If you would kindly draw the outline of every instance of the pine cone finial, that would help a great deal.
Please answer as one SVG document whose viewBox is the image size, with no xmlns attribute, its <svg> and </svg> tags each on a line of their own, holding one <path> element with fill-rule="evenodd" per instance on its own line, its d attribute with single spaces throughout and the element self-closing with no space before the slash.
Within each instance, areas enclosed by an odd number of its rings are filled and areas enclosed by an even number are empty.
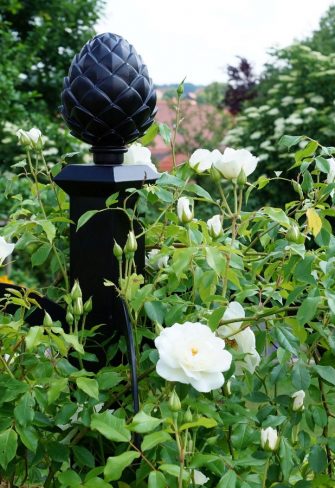
<svg viewBox="0 0 335 488">
<path fill-rule="evenodd" d="M 80 53 L 75 56 L 71 64 L 68 75 L 64 80 L 64 85 L 62 97 L 61 113 L 72 134 L 79 139 L 92 145 L 92 150 L 95 154 L 113 152 L 125 152 L 124 146 L 138 139 L 153 122 L 156 111 L 156 94 L 146 66 L 132 45 L 119 35 L 108 33 L 104 33 L 96 36 L 84 45 Z"/>
</svg>

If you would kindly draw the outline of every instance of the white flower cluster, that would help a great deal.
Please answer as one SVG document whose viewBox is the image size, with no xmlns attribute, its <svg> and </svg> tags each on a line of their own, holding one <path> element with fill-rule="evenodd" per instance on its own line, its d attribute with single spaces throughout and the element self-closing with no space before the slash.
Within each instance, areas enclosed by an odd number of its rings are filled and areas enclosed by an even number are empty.
<svg viewBox="0 0 335 488">
<path fill-rule="evenodd" d="M 236 150 L 232 148 L 227 147 L 223 154 L 216 149 L 212 151 L 205 149 L 197 149 L 191 156 L 189 160 L 190 166 L 198 173 L 202 173 L 209 170 L 213 167 L 219 171 L 223 177 L 229 180 L 237 179 L 242 170 L 245 176 L 249 176 L 256 168 L 258 162 L 258 158 L 254 156 L 246 149 L 240 149 Z"/>
</svg>

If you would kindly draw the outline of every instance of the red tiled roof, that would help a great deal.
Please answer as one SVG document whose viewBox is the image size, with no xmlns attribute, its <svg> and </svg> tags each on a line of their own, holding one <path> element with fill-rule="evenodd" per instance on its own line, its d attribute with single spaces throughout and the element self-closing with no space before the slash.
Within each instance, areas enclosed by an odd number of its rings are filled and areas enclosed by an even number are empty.
<svg viewBox="0 0 335 488">
<path fill-rule="evenodd" d="M 190 153 L 197 148 L 196 139 L 197 134 L 201 133 L 206 138 L 210 139 L 212 135 L 211 131 L 207 128 L 208 116 L 215 117 L 216 113 L 215 107 L 208 105 L 199 105 L 193 100 L 183 100 L 181 103 L 181 113 L 182 119 L 180 125 L 180 129 L 181 133 L 178 133 L 176 139 L 176 146 L 181 145 L 186 143 L 189 147 Z M 161 171 L 169 171 L 172 167 L 171 147 L 167 146 L 159 134 L 150 147 L 153 157 L 159 161 L 159 167 Z M 158 100 L 157 103 L 158 111 L 156 117 L 156 122 L 167 124 L 172 130 L 175 122 L 176 113 L 173 107 L 174 101 Z M 177 164 L 188 159 L 190 154 L 177 154 Z M 186 138 L 182 133 L 184 130 L 186 134 Z"/>
</svg>

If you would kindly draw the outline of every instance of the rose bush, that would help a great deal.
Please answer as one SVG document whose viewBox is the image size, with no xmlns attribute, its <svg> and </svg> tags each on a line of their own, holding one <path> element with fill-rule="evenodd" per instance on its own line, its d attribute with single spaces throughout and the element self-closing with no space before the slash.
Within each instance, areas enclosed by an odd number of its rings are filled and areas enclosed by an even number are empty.
<svg viewBox="0 0 335 488">
<path fill-rule="evenodd" d="M 68 222 L 66 197 L 53 186 L 39 147 L 28 146 L 24 177 L 30 178 L 32 198 L 16 198 L 20 203 L 2 231 L 5 241 L 15 243 L 14 268 L 19 266 L 17 252 L 31 254 L 35 274 L 50 263 L 55 282 L 49 287 L 66 310 L 67 330 L 48 316 L 30 328 L 26 319 L 36 305 L 31 289 L 7 289 L 0 312 L 0 477 L 15 486 L 71 488 L 81 487 L 152 488 L 205 486 L 209 488 L 313 488 L 334 486 L 335 348 L 335 281 L 334 277 L 335 241 L 331 224 L 334 217 L 333 194 L 335 187 L 331 175 L 334 150 L 306 137 L 283 136 L 280 144 L 287 150 L 296 146 L 297 151 L 290 156 L 299 174 L 293 181 L 284 173 L 252 179 L 257 157 L 246 152 L 228 151 L 226 160 L 214 172 L 216 160 L 199 171 L 200 158 L 161 175 L 156 184 L 129 191 L 130 197 L 139 199 L 135 210 L 121 208 L 128 216 L 131 230 L 124 246 L 116 242 L 113 249 L 122 275 L 118 283 L 105 283 L 115 288 L 127 307 L 136 340 L 140 411 L 134 413 L 125 339 L 104 344 L 97 328 L 84 327 L 93 302 L 84 303 L 78 282 L 70 289 L 67 282 L 65 226 Z M 291 186 L 297 197 L 283 209 L 267 206 L 246 212 L 244 203 L 269 185 L 275 186 L 280 181 Z M 93 340 L 101 345 L 107 358 L 105 367 L 94 373 L 86 365 L 96 359 L 87 345 Z M 133 262 L 139 239 L 145 237 L 148 257 L 145 275 L 140 275 Z M 201 186 L 201 178 L 211 178 L 221 198 L 214 197 Z M 203 204 L 209 208 L 210 221 L 202 215 Z M 101 211 L 114 212 L 110 207 Z"/>
</svg>

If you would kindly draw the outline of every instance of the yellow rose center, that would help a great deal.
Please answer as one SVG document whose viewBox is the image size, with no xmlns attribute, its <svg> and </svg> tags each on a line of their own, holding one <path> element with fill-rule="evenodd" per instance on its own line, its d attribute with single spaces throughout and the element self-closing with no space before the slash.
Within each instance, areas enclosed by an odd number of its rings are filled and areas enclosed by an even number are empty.
<svg viewBox="0 0 335 488">
<path fill-rule="evenodd" d="M 198 354 L 199 350 L 197 348 L 193 347 L 191 349 L 192 356 L 194 356 Z"/>
</svg>

